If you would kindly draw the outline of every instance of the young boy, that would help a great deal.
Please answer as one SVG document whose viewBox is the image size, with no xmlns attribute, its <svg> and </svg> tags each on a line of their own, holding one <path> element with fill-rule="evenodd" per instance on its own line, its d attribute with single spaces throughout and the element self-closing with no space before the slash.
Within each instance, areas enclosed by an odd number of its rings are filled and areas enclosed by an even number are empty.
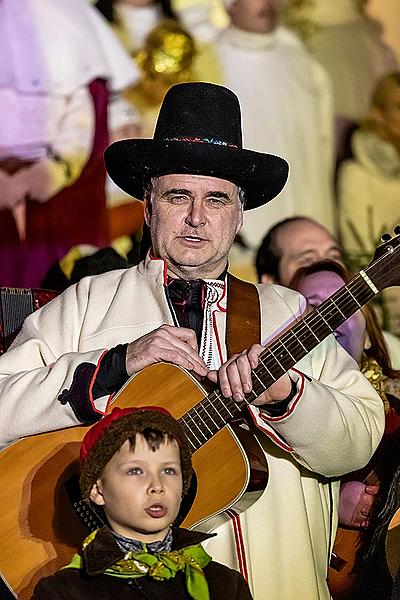
<svg viewBox="0 0 400 600">
<path fill-rule="evenodd" d="M 246 582 L 239 573 L 213 561 L 200 544 L 210 535 L 172 526 L 179 512 L 182 497 L 188 490 L 192 474 L 191 452 L 186 436 L 178 423 L 165 409 L 156 407 L 115 409 L 86 432 L 81 447 L 81 490 L 84 498 L 103 508 L 108 524 L 89 535 L 84 542 L 81 554 L 74 556 L 70 564 L 53 575 L 40 580 L 34 592 L 34 600 L 60 599 L 69 600 L 127 599 L 172 600 L 215 600 L 223 598 L 248 600 L 252 598 Z"/>
</svg>

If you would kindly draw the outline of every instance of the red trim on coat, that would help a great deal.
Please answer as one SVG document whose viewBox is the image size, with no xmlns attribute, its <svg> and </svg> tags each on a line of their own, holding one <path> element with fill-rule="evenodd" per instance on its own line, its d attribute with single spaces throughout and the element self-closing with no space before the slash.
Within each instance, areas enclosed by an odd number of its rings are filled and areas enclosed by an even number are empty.
<svg viewBox="0 0 400 600">
<path fill-rule="evenodd" d="M 278 422 L 282 420 L 292 413 L 299 400 L 303 396 L 305 378 L 303 374 L 299 371 L 294 368 L 290 370 L 293 370 L 300 376 L 301 380 L 301 384 L 300 389 L 297 394 L 293 402 L 284 415 L 282 415 L 275 417 L 271 417 L 261 413 L 261 417 L 265 420 L 269 422 Z"/>
<path fill-rule="evenodd" d="M 109 395 L 105 411 L 98 410 L 95 405 L 95 401 L 93 399 L 92 391 L 98 372 L 99 371 L 101 362 L 103 358 L 108 351 L 106 349 L 100 357 L 95 370 L 89 386 L 89 399 L 91 403 L 93 410 L 98 413 L 101 414 L 105 415 L 107 411 L 112 395 L 112 394 Z"/>
<path fill-rule="evenodd" d="M 239 567 L 240 572 L 245 579 L 248 584 L 248 571 L 246 557 L 246 552 L 244 543 L 242 530 L 240 518 L 240 514 L 236 511 L 232 509 L 229 509 L 225 511 L 232 521 L 235 539 L 236 551 L 238 559 Z"/>
<path fill-rule="evenodd" d="M 283 442 L 275 435 L 268 429 L 264 428 L 261 424 L 257 422 L 257 418 L 250 409 L 249 413 L 255 425 L 258 429 L 262 431 L 280 447 L 285 450 L 289 452 L 293 452 L 295 450 L 290 446 Z M 261 413 L 257 413 L 260 417 L 265 418 Z M 257 406 L 253 408 L 258 408 Z"/>
</svg>

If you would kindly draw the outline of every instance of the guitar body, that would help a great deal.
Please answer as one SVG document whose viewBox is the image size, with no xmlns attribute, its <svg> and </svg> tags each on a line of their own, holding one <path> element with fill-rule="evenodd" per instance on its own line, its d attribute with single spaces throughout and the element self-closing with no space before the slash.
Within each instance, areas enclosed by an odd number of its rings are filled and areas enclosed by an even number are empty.
<svg viewBox="0 0 400 600">
<path fill-rule="evenodd" d="M 3 505 L 0 514 L 0 533 L 3 546 L 0 555 L 1 595 L 6 586 L 22 600 L 30 599 L 35 585 L 40 577 L 50 574 L 69 562 L 72 554 L 80 545 L 87 532 L 95 526 L 79 500 L 70 493 L 70 478 L 78 473 L 79 447 L 87 428 L 77 427 L 22 439 L 0 452 L 0 484 L 3 496 Z M 121 407 L 155 405 L 167 408 L 175 418 L 183 420 L 188 413 L 195 414 L 193 432 L 197 431 L 195 419 L 202 421 L 205 413 L 197 406 L 207 400 L 209 406 L 214 407 L 214 400 L 219 400 L 214 411 L 208 408 L 211 419 L 207 425 L 209 434 L 191 446 L 196 449 L 193 460 L 197 481 L 195 498 L 182 523 L 186 527 L 192 527 L 234 505 L 248 488 L 254 501 L 260 496 L 267 482 L 267 469 L 263 452 L 253 437 L 250 450 L 251 462 L 239 442 L 250 437 L 250 430 L 235 426 L 233 421 L 241 416 L 241 408 L 232 401 L 229 407 L 226 399 L 214 392 L 207 399 L 205 389 L 183 369 L 168 364 L 160 364 L 149 367 L 129 381 L 114 398 L 114 404 Z M 262 352 L 259 365 L 252 371 L 253 390 L 247 401 L 258 397 L 311 350 L 377 293 L 391 285 L 399 285 L 398 255 L 400 239 L 398 235 L 377 249 L 372 263 L 349 282 L 270 343 Z M 236 336 L 242 344 L 251 323 L 250 318 L 244 328 L 241 320 Z M 244 298 L 246 313 L 253 304 L 247 294 L 237 291 Z M 191 429 L 185 418 L 185 430 L 188 435 Z M 251 479 L 252 465 L 257 477 Z M 237 351 L 231 348 L 230 356 Z M 80 521 L 76 513 L 83 515 Z M 255 332 L 259 338 L 258 327 Z"/>
<path fill-rule="evenodd" d="M 3 506 L 0 515 L 0 534 L 3 541 L 0 562 L 0 573 L 6 583 L 21 600 L 29 599 L 38 580 L 69 563 L 72 555 L 80 546 L 88 531 L 78 518 L 72 505 L 64 484 L 74 474 L 79 472 L 78 460 L 80 445 L 88 427 L 75 427 L 25 438 L 9 446 L 0 453 L 0 484 L 3 496 Z M 232 427 L 225 426 L 193 454 L 193 463 L 197 479 L 197 491 L 192 506 L 181 525 L 189 528 L 233 505 L 243 494 L 249 485 L 251 466 L 244 450 L 240 445 L 238 437 L 248 436 L 249 432 L 244 430 L 237 435 Z M 178 420 L 199 403 L 205 395 L 204 388 L 185 371 L 172 365 L 160 364 L 149 367 L 129 380 L 116 396 L 112 406 L 126 407 L 131 406 L 155 405 L 166 407 Z M 251 451 L 257 465 L 257 486 L 261 493 L 267 482 L 266 466 L 260 468 L 260 461 L 265 459 L 261 449 L 256 457 L 258 445 L 254 442 Z"/>
<path fill-rule="evenodd" d="M 389 571 L 393 579 L 395 578 L 400 568 L 400 508 L 398 508 L 391 520 L 388 526 L 386 537 L 386 559 Z"/>
<path fill-rule="evenodd" d="M 349 529 L 339 526 L 337 530 L 333 551 L 333 557 L 328 572 L 328 585 L 331 595 L 334 600 L 346 600 L 356 587 L 363 575 L 363 571 L 358 572 L 356 567 L 358 555 L 363 552 L 364 548 L 363 544 L 365 534 L 362 530 Z"/>
</svg>

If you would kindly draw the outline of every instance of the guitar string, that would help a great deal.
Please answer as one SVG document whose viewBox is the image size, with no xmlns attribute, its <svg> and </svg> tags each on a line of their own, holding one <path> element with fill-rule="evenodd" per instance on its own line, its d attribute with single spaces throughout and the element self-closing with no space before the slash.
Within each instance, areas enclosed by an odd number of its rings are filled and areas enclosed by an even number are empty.
<svg viewBox="0 0 400 600">
<path fill-rule="evenodd" d="M 209 437 L 211 437 L 205 434 L 201 424 L 205 424 L 208 430 L 212 435 L 216 432 L 214 428 L 208 426 L 207 421 L 210 422 L 210 409 L 221 417 L 221 427 L 225 425 L 229 421 L 232 416 L 232 409 L 234 413 L 240 411 L 237 404 L 231 399 L 225 399 L 217 389 L 213 394 L 206 398 L 191 410 L 199 417 L 200 422 L 194 419 L 193 414 L 189 414 L 188 418 L 192 421 L 192 425 L 195 424 L 197 430 L 206 442 Z M 292 336 L 294 332 L 291 331 L 282 336 L 290 338 L 285 342 L 280 338 L 273 343 L 271 347 L 266 349 L 267 356 L 260 361 L 262 366 L 266 369 L 269 375 L 275 380 L 287 370 L 280 362 L 277 358 L 274 352 L 274 346 L 279 343 L 286 351 L 289 341 L 295 341 L 295 349 L 298 349 L 299 345 L 299 341 L 296 336 Z M 341 314 L 346 317 L 340 309 L 338 302 L 344 298 L 345 302 L 344 309 L 346 305 L 350 306 L 350 302 L 346 302 L 345 292 L 349 293 L 351 297 L 350 299 L 352 304 L 356 303 L 358 308 L 360 304 L 356 301 L 348 286 L 344 286 L 341 290 L 330 299 L 328 299 Z M 319 324 L 321 316 L 326 323 L 326 321 L 323 317 L 323 311 L 319 310 L 317 315 L 317 311 L 313 311 L 313 313 L 309 313 L 307 321 L 317 321 Z M 265 364 L 265 359 L 268 359 L 268 353 L 273 360 L 272 368 L 277 366 L 279 367 L 277 375 L 273 375 Z M 222 416 L 215 405 L 215 400 L 222 401 L 221 408 L 226 410 L 228 413 L 228 420 Z M 262 387 L 255 393 L 253 385 L 253 390 L 250 394 L 257 397 L 267 388 L 257 376 L 258 381 Z M 357 286 L 363 291 L 367 286 L 364 281 L 360 277 L 359 286 L 355 280 L 353 288 L 354 293 Z M 296 329 L 300 329 L 306 325 L 310 329 L 310 328 L 304 318 L 295 325 Z M 194 432 L 193 434 L 197 443 L 201 445 L 201 442 Z M 301 342 L 301 354 L 304 355 L 305 348 Z M 318 343 L 323 340 L 320 336 L 316 337 L 316 342 Z M 328 304 L 325 308 L 330 312 L 332 311 Z M 215 419 L 212 419 L 213 423 L 217 426 L 217 431 L 219 430 Z M 295 359 L 289 350 L 289 354 L 293 360 Z M 229 402 L 232 402 L 231 406 L 231 410 L 229 410 Z M 328 323 L 329 331 L 333 331 L 332 330 Z M 333 298 L 337 295 L 336 302 Z M 314 335 L 314 331 L 310 330 L 312 334 Z M 354 278 L 350 283 L 354 283 Z M 192 426 L 188 428 L 192 431 Z M 245 402 L 249 403 L 250 399 Z"/>
<path fill-rule="evenodd" d="M 349 282 L 323 303 L 323 305 L 293 325 L 293 329 L 274 342 L 264 350 L 265 355 L 260 361 L 261 368 L 274 380 L 287 371 L 275 354 L 277 344 L 280 344 L 289 355 L 291 361 L 297 361 L 309 351 L 302 342 L 298 334 L 303 335 L 303 339 L 308 336 L 307 328 L 312 335 L 316 334 L 316 345 L 326 337 L 326 326 L 330 333 L 341 323 L 335 324 L 333 328 L 329 325 L 328 319 L 332 317 L 332 308 L 328 305 L 333 304 L 335 317 L 338 311 L 346 321 L 347 315 L 340 309 L 340 301 L 345 312 L 348 307 L 356 308 L 353 312 L 362 307 L 354 295 L 361 291 L 368 297 L 363 304 L 375 295 L 369 288 L 368 284 L 358 274 Z M 188 415 L 204 439 L 209 439 L 201 427 L 202 422 L 213 436 L 219 429 L 218 422 L 212 417 L 211 410 L 220 417 L 220 425 L 223 426 L 239 411 L 238 406 L 231 398 L 225 399 L 217 389 L 191 410 L 201 420 L 197 422 L 192 414 Z M 247 397 L 251 395 L 257 398 L 270 384 L 265 386 L 258 376 L 255 370 L 253 372 L 261 389 L 257 392 L 253 389 Z M 270 369 L 265 362 L 268 358 L 273 361 Z M 375 261 L 375 265 L 388 256 L 386 255 Z M 228 413 L 226 418 L 220 413 L 221 409 Z M 300 347 L 300 357 L 293 356 Z M 278 365 L 278 372 L 275 376 L 272 371 Z M 217 399 L 220 403 L 219 409 L 214 405 Z M 321 318 L 325 325 L 321 328 Z M 249 398 L 243 403 L 250 403 Z"/>
</svg>

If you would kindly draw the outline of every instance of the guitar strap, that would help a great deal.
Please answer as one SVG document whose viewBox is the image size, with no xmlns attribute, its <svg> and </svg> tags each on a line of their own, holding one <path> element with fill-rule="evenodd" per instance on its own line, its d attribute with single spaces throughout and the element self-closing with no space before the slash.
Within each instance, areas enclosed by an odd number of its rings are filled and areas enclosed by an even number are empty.
<svg viewBox="0 0 400 600">
<path fill-rule="evenodd" d="M 227 310 L 226 333 L 226 340 L 227 354 L 228 358 L 249 348 L 256 343 L 261 343 L 261 316 L 259 296 L 256 286 L 253 284 L 239 279 L 228 273 L 227 281 L 228 285 Z"/>
</svg>

